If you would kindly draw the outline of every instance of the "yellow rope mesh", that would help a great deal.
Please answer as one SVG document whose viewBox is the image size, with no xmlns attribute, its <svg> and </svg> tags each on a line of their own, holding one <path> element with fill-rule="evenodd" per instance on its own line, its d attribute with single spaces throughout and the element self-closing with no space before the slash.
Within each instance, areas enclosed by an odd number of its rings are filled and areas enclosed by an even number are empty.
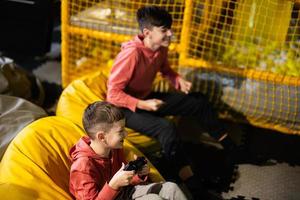
<svg viewBox="0 0 300 200">
<path fill-rule="evenodd" d="M 121 43 L 129 40 L 139 32 L 137 27 L 136 18 L 136 11 L 139 7 L 153 4 L 154 0 L 130 0 L 132 1 L 110 0 L 103 1 L 95 0 L 64 0 L 62 3 L 62 52 L 63 56 L 62 73 L 63 85 L 64 87 L 73 80 L 89 72 L 105 68 L 105 70 L 111 66 L 115 57 L 119 51 Z M 164 6 L 174 17 L 173 29 L 174 33 L 173 42 L 170 46 L 170 63 L 174 66 L 178 66 L 178 53 L 176 50 L 178 47 L 181 32 L 184 6 L 184 1 L 172 1 L 172 4 L 167 4 L 157 1 L 156 5 Z"/>
<path fill-rule="evenodd" d="M 279 130 L 283 132 L 299 134 L 300 130 L 299 102 L 300 68 L 300 1 L 295 0 L 142 0 L 62 0 L 62 78 L 64 87 L 73 80 L 90 72 L 97 70 L 109 71 L 115 57 L 119 51 L 122 42 L 130 40 L 138 31 L 135 17 L 136 11 L 139 7 L 147 5 L 155 5 L 162 6 L 170 12 L 174 20 L 172 28 L 174 34 L 169 50 L 169 59 L 172 66 L 193 83 L 193 91 L 205 93 L 214 105 L 219 108 L 223 116 L 240 121 L 249 122 L 255 125 Z M 165 89 L 165 83 L 156 89 L 160 90 Z"/>
</svg>

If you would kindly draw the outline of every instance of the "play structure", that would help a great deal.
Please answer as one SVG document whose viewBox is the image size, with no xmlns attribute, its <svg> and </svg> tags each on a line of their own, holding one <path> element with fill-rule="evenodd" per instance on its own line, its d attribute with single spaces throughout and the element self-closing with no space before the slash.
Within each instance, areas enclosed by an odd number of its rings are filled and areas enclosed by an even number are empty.
<svg viewBox="0 0 300 200">
<path fill-rule="evenodd" d="M 171 13 L 173 20 L 173 34 L 172 43 L 169 48 L 169 60 L 173 68 L 193 83 L 193 92 L 200 92 L 207 95 L 212 103 L 220 112 L 220 116 L 240 122 L 250 123 L 260 127 L 269 128 L 292 134 L 300 134 L 300 86 L 300 11 L 300 0 L 294 0 L 163 0 L 130 0 L 126 1 L 116 0 L 64 0 L 62 4 L 62 74 L 63 86 L 66 87 L 71 81 L 95 71 L 101 71 L 107 75 L 115 57 L 119 51 L 121 43 L 130 39 L 139 32 L 135 17 L 136 10 L 141 6 L 152 5 L 162 6 Z M 170 86 L 161 80 L 155 89 L 164 92 Z"/>
</svg>

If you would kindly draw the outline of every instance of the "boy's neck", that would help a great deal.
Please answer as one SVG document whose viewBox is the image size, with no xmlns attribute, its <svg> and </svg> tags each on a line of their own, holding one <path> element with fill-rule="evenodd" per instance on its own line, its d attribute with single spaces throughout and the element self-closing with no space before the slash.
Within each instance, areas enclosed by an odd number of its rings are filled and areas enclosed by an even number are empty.
<svg viewBox="0 0 300 200">
<path fill-rule="evenodd" d="M 109 157 L 110 153 L 111 150 L 108 148 L 107 148 L 102 144 L 97 143 L 97 141 L 95 141 L 91 140 L 90 146 L 94 151 L 96 154 L 102 157 L 107 158 Z"/>
<path fill-rule="evenodd" d="M 154 44 L 150 41 L 148 37 L 144 37 L 143 42 L 144 46 L 152 50 L 153 51 L 155 51 L 159 49 L 161 47 L 159 46 Z"/>
</svg>

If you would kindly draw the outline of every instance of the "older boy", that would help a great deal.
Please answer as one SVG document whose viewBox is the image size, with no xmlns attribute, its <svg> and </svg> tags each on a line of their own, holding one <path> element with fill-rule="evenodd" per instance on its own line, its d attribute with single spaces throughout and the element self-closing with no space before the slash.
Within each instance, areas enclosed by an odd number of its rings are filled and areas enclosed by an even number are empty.
<svg viewBox="0 0 300 200">
<path fill-rule="evenodd" d="M 187 95 L 191 88 L 191 84 L 170 68 L 167 57 L 172 34 L 171 29 L 172 19 L 170 14 L 162 8 L 154 6 L 140 8 L 137 12 L 137 18 L 141 34 L 137 35 L 133 40 L 123 44 L 122 49 L 116 58 L 108 81 L 108 86 L 107 101 L 119 107 L 121 107 L 126 119 L 126 126 L 141 133 L 157 138 L 161 144 L 163 153 L 167 160 L 176 167 L 180 178 L 186 183 L 188 187 L 196 192 L 201 191 L 200 186 L 200 182 L 193 180 L 195 176 L 185 155 L 174 124 L 163 117 L 169 115 L 196 116 L 201 123 L 205 122 L 211 130 L 212 135 L 216 140 L 221 141 L 226 146 L 233 146 L 233 143 L 229 140 L 225 131 L 212 108 L 205 99 L 200 99 Z M 183 93 L 155 93 L 151 92 L 152 84 L 157 72 L 161 72 L 164 77 L 168 78 L 175 88 Z"/>
<path fill-rule="evenodd" d="M 140 171 L 124 171 L 125 161 L 122 148 L 124 140 L 127 134 L 125 130 L 125 121 L 123 113 L 116 107 L 106 102 L 95 102 L 87 107 L 84 113 L 83 120 L 84 128 L 88 136 L 82 137 L 79 141 L 70 151 L 70 155 L 72 160 L 72 164 L 70 174 L 70 191 L 75 198 L 83 200 L 94 199 L 103 199 L 107 200 L 118 199 L 137 199 L 135 200 L 150 199 L 156 200 L 165 199 L 172 199 L 185 200 L 186 198 L 182 192 L 176 184 L 170 182 L 162 183 L 155 183 L 148 185 L 138 185 L 146 180 L 149 172 L 149 168 L 146 164 Z M 136 185 L 135 187 L 129 185 Z"/>
</svg>

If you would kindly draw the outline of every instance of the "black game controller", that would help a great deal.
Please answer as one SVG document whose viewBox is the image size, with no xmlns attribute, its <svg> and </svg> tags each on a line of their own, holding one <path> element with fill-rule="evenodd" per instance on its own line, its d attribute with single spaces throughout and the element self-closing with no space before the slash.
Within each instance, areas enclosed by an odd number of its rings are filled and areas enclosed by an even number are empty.
<svg viewBox="0 0 300 200">
<path fill-rule="evenodd" d="M 124 168 L 125 171 L 133 171 L 131 170 L 137 171 L 141 170 L 143 167 L 147 162 L 148 161 L 144 158 L 146 157 L 138 157 L 136 160 L 132 161 L 129 162 Z"/>
</svg>

